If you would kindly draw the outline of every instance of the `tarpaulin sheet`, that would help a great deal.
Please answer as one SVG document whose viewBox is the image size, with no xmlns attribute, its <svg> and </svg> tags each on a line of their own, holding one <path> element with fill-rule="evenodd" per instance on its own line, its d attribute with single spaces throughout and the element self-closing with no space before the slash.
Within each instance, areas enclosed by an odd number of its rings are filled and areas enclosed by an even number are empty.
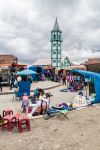
<svg viewBox="0 0 100 150">
<path fill-rule="evenodd" d="M 100 74 L 98 73 L 93 72 L 89 71 L 79 70 L 74 69 L 76 70 L 73 70 L 73 72 L 77 72 L 83 75 L 84 75 L 84 77 L 90 78 L 88 77 L 93 78 L 94 78 L 94 85 L 96 96 L 94 103 L 100 103 Z"/>
</svg>

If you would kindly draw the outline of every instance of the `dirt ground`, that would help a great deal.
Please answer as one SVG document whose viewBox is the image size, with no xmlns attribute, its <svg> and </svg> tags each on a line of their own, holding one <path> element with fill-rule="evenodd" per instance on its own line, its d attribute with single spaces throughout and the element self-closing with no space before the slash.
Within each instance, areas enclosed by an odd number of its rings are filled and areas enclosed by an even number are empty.
<svg viewBox="0 0 100 150">
<path fill-rule="evenodd" d="M 0 131 L 0 150 L 100 150 L 100 133 L 99 135 L 100 129 L 100 105 L 95 105 L 97 106 L 90 106 L 84 109 L 80 110 L 75 110 L 68 113 L 68 118 L 70 119 L 67 119 L 63 116 L 58 116 L 45 120 L 43 118 L 37 119 L 31 121 L 31 131 L 26 131 L 22 133 L 19 133 L 18 129 L 16 128 L 15 127 L 11 133 L 6 130 Z"/>
</svg>

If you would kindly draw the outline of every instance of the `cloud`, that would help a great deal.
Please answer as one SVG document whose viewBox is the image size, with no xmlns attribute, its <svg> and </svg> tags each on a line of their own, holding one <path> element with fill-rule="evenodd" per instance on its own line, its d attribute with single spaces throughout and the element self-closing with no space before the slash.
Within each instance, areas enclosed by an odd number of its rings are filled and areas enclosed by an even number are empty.
<svg viewBox="0 0 100 150">
<path fill-rule="evenodd" d="M 33 64 L 37 59 L 46 57 L 50 57 L 50 31 L 52 30 L 55 20 L 56 16 L 57 16 L 60 28 L 63 32 L 63 41 L 62 46 L 63 50 L 63 56 L 67 55 L 73 63 L 80 63 L 93 56 L 91 49 L 100 49 L 99 39 L 100 35 L 100 29 L 99 25 L 100 19 L 100 2 L 92 0 L 57 0 L 42 0 L 44 1 L 38 0 L 4 0 L 0 0 L 0 54 L 12 54 L 16 55 L 19 59 L 19 61 L 24 63 Z M 94 55 L 95 57 L 99 56 L 100 58 L 100 53 L 95 53 Z"/>
</svg>

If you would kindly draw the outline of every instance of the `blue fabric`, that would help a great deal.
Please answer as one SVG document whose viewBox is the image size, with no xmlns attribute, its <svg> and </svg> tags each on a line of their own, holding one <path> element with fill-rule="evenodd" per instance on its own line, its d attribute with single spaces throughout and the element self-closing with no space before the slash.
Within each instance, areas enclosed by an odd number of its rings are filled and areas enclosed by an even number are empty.
<svg viewBox="0 0 100 150">
<path fill-rule="evenodd" d="M 52 106 L 51 108 L 58 110 L 63 110 L 67 109 L 68 111 L 68 107 L 64 106 L 60 107 Z"/>
<path fill-rule="evenodd" d="M 97 76 L 94 81 L 95 91 L 96 93 L 96 97 L 94 103 L 100 103 L 100 77 Z"/>
<path fill-rule="evenodd" d="M 36 72 L 28 69 L 25 69 L 25 70 L 18 72 L 17 75 L 29 75 L 38 74 Z"/>
<path fill-rule="evenodd" d="M 80 76 L 78 76 L 77 80 L 81 81 L 80 80 Z"/>
<path fill-rule="evenodd" d="M 89 71 L 78 70 L 74 69 L 76 70 L 73 70 L 73 72 L 77 72 L 83 75 L 85 76 L 83 77 L 94 79 L 94 85 L 96 96 L 94 103 L 100 103 L 100 74 L 98 73 L 93 72 Z"/>
<path fill-rule="evenodd" d="M 37 72 L 37 66 L 30 66 L 29 69 L 30 70 Z M 32 74 L 32 79 L 34 80 L 38 80 L 37 77 L 38 77 L 37 74 Z"/>
<path fill-rule="evenodd" d="M 48 110 L 47 111 L 47 112 L 49 115 L 54 113 L 58 113 L 59 111 L 59 110 L 51 108 Z"/>
<path fill-rule="evenodd" d="M 21 97 L 25 94 L 23 93 L 27 93 L 28 97 L 30 95 L 30 91 L 31 83 L 30 81 L 23 81 L 19 82 L 19 90 L 20 91 L 16 92 L 16 96 L 19 97 Z"/>
<path fill-rule="evenodd" d="M 89 77 L 94 78 L 96 77 L 94 76 L 100 76 L 100 74 L 98 73 L 93 72 L 89 71 L 80 70 L 74 69 L 73 72 L 77 72 L 83 75 L 87 78 L 91 78 Z"/>
<path fill-rule="evenodd" d="M 34 90 L 34 94 L 36 97 L 39 93 L 39 89 L 37 88 L 35 89 Z"/>
<path fill-rule="evenodd" d="M 29 69 L 30 70 L 37 72 L 37 66 L 30 66 Z"/>
<path fill-rule="evenodd" d="M 30 70 L 37 72 L 37 68 L 40 67 L 43 74 L 47 73 L 45 72 L 47 71 L 43 68 L 39 66 L 30 66 L 29 69 Z M 37 81 L 41 80 L 39 76 L 35 74 L 33 74 L 32 77 L 33 80 L 39 80 Z"/>
<path fill-rule="evenodd" d="M 46 73 L 46 69 L 42 68 L 42 74 L 45 74 Z"/>
</svg>

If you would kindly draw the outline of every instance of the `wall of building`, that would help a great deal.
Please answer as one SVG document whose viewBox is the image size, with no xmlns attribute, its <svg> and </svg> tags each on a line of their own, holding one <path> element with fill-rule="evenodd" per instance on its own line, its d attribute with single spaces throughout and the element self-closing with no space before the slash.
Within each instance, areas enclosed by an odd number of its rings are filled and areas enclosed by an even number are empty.
<svg viewBox="0 0 100 150">
<path fill-rule="evenodd" d="M 100 63 L 96 64 L 90 64 L 86 65 L 87 70 L 89 71 L 96 72 L 100 73 Z"/>
<path fill-rule="evenodd" d="M 0 64 L 8 64 L 17 63 L 18 62 L 18 58 L 16 56 L 10 55 L 0 55 Z"/>
<path fill-rule="evenodd" d="M 86 65 L 91 64 L 100 64 L 100 58 L 90 58 L 92 59 L 87 59 L 89 60 L 85 62 Z"/>
</svg>

